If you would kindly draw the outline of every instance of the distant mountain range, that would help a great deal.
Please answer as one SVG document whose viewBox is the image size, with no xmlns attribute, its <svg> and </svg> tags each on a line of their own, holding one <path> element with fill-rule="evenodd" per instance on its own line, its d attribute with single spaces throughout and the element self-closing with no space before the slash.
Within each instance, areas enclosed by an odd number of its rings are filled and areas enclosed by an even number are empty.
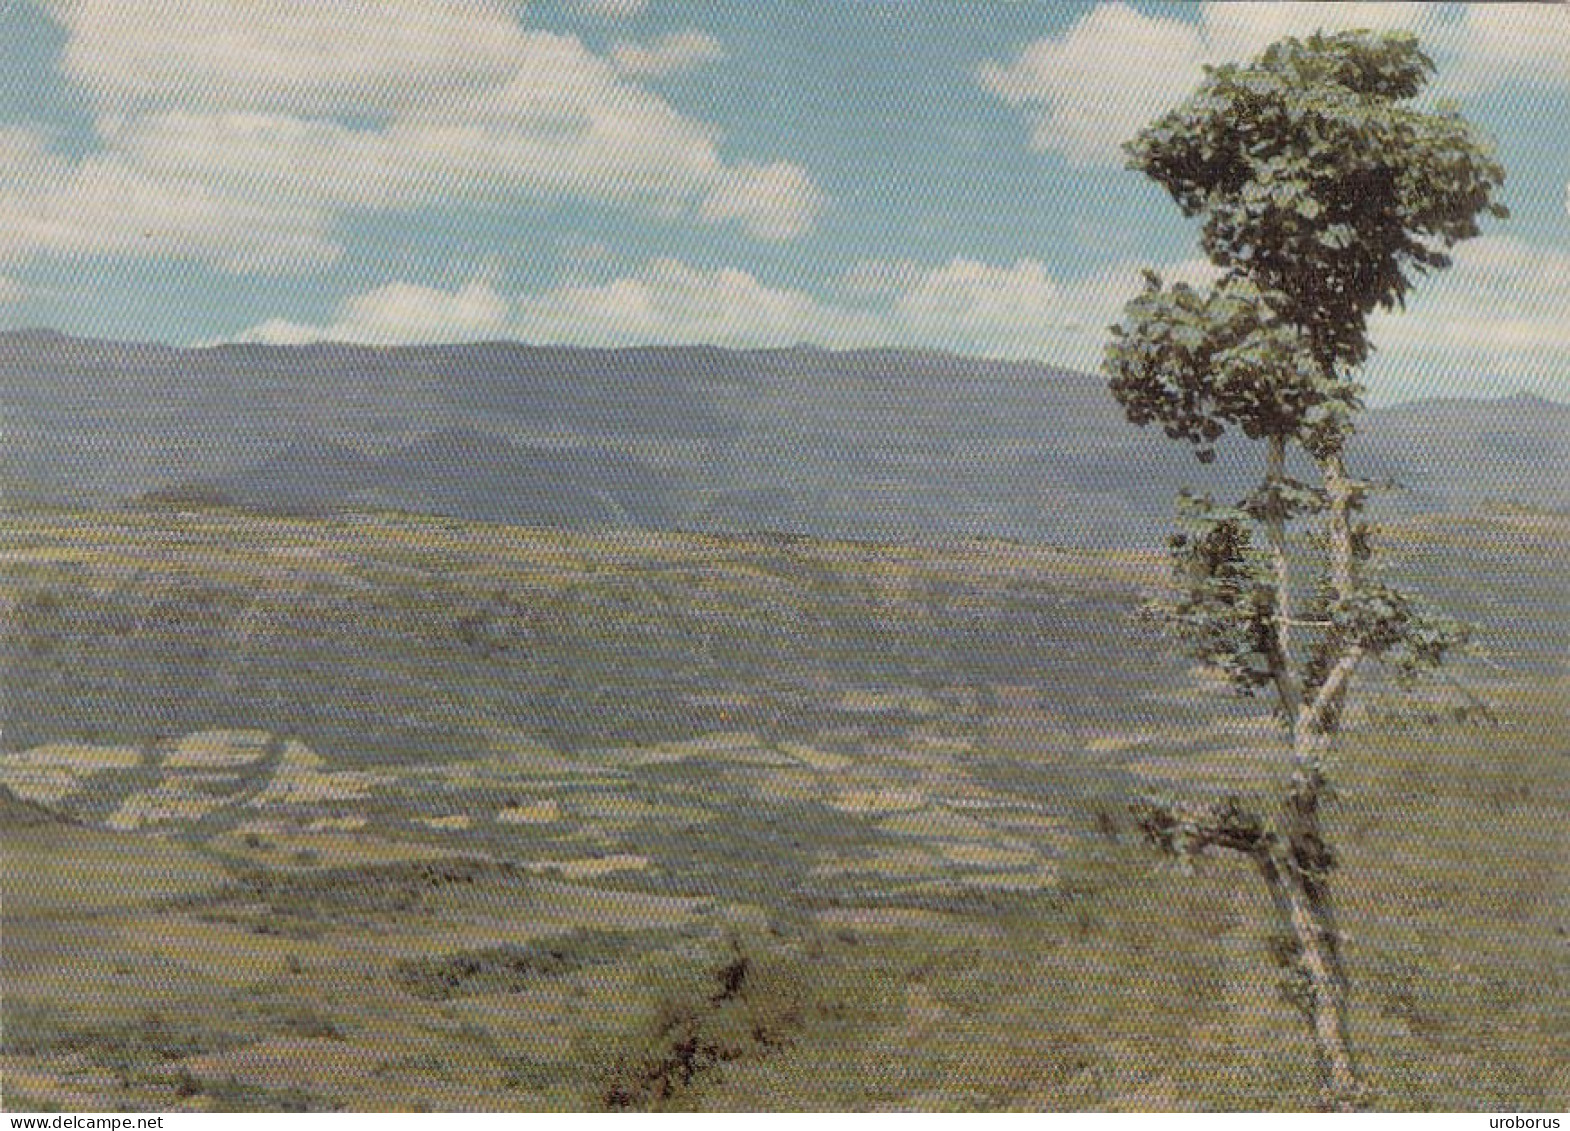
<svg viewBox="0 0 1570 1131">
<path fill-rule="evenodd" d="M 509 342 L 396 348 L 236 345 L 195 348 L 81 339 L 44 331 L 0 332 L 0 485 L 7 503 L 186 505 L 198 501 L 304 513 L 375 506 L 525 524 L 737 532 L 763 530 L 868 539 L 999 537 L 1067 545 L 1144 545 L 1170 522 L 1172 493 L 1188 483 L 1227 497 L 1257 474 L 1258 455 L 1242 440 L 1227 444 L 1209 469 L 1158 433 L 1129 426 L 1100 378 L 1034 363 L 990 361 L 926 351 L 655 347 L 611 350 L 538 347 Z M 1518 395 L 1495 400 L 1434 400 L 1367 413 L 1354 452 L 1360 474 L 1401 485 L 1380 504 L 1401 511 L 1463 511 L 1492 503 L 1570 509 L 1570 406 Z"/>
</svg>

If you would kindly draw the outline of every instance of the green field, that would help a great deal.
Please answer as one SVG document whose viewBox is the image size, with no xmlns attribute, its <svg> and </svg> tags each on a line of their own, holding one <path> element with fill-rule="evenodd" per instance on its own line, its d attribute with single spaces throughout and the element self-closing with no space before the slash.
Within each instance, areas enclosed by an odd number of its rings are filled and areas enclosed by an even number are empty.
<svg viewBox="0 0 1570 1131">
<path fill-rule="evenodd" d="M 1270 912 L 1256 878 L 1225 858 L 1180 874 L 1134 835 L 1126 810 L 1143 792 L 1246 793 L 1266 786 L 1283 758 L 1270 723 L 1176 660 L 1136 612 L 1163 579 L 1155 556 L 1056 552 L 1001 543 L 901 547 L 788 538 L 570 534 L 385 514 L 305 520 L 223 512 L 33 512 L 0 518 L 0 608 L 6 609 L 0 707 L 3 1106 L 24 1109 L 913 1108 L 1308 1108 L 1316 1103 L 1311 1043 L 1267 958 Z M 1412 697 L 1374 679 L 1349 714 L 1329 819 L 1344 863 L 1336 881 L 1354 991 L 1352 1029 L 1378 1108 L 1564 1109 L 1570 1097 L 1570 732 L 1566 676 L 1570 519 L 1504 513 L 1404 525 L 1387 536 L 1389 565 L 1474 625 L 1487 654 Z"/>
</svg>

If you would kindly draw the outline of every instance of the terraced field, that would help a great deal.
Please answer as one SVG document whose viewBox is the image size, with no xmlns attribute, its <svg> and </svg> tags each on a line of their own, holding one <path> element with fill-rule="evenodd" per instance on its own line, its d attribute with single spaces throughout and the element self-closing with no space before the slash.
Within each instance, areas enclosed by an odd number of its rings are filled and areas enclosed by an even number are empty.
<svg viewBox="0 0 1570 1131">
<path fill-rule="evenodd" d="M 698 1107 L 1299 1107 L 1313 1104 L 1310 1048 L 1264 957 L 1268 918 L 1253 878 L 1218 861 L 1193 878 L 1168 874 L 1127 829 L 1126 803 L 1148 790 L 1251 792 L 1269 783 L 1272 725 L 1172 659 L 1136 611 L 1162 578 L 1157 560 L 978 543 L 909 548 L 780 538 L 568 534 L 385 514 L 314 520 L 132 511 L 11 515 L 0 521 L 0 599 L 6 611 L 0 709 L 0 833 L 3 837 L 3 1084 L 7 1108 Z M 1498 515 L 1397 530 L 1391 563 L 1476 623 L 1490 654 L 1412 701 L 1376 684 L 1352 717 L 1337 813 L 1360 1035 L 1377 1091 L 1393 1106 L 1563 1107 L 1570 1060 L 1570 820 L 1563 518 Z"/>
</svg>

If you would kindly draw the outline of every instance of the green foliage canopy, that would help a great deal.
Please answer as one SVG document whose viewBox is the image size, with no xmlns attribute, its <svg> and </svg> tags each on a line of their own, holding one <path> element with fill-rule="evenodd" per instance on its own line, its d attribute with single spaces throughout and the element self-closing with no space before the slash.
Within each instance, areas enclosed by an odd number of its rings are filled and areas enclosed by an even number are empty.
<svg viewBox="0 0 1570 1131">
<path fill-rule="evenodd" d="M 1166 188 L 1186 216 L 1203 218 L 1201 246 L 1223 276 L 1208 292 L 1147 275 L 1147 291 L 1128 306 L 1128 325 L 1115 327 L 1106 358 L 1114 392 L 1135 424 L 1160 423 L 1171 437 L 1193 442 L 1204 461 L 1228 424 L 1253 437 L 1290 435 L 1317 453 L 1340 446 L 1360 390 L 1345 374 L 1370 354 L 1367 319 L 1374 310 L 1402 305 L 1416 275 L 1449 265 L 1448 248 L 1477 234 L 1480 214 L 1506 215 L 1494 197 L 1505 176 L 1487 141 L 1451 107 L 1414 105 L 1434 67 L 1409 34 L 1358 31 L 1282 40 L 1249 64 L 1213 67 L 1195 94 L 1127 144 L 1131 164 Z"/>
</svg>

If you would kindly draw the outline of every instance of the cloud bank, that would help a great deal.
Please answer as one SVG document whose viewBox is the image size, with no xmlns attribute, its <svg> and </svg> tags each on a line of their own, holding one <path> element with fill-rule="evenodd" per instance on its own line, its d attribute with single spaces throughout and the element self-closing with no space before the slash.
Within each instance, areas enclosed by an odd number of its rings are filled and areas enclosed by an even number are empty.
<svg viewBox="0 0 1570 1131">
<path fill-rule="evenodd" d="M 489 202 L 572 200 L 629 209 L 648 217 L 736 227 L 763 241 L 793 238 L 809 230 L 826 200 L 806 170 L 788 161 L 760 162 L 728 158 L 716 129 L 681 112 L 636 80 L 669 75 L 723 56 L 719 43 L 694 31 L 597 55 L 574 36 L 526 29 L 512 15 L 513 6 L 489 0 L 404 0 L 395 21 L 373 0 L 279 0 L 260 5 L 238 0 L 166 0 L 156 21 L 117 0 L 52 0 L 46 7 L 67 35 L 61 67 L 93 108 L 98 149 L 74 160 L 51 150 L 41 132 L 14 126 L 0 130 L 0 266 L 36 255 L 131 255 L 202 261 L 230 272 L 310 271 L 334 260 L 342 250 L 335 230 L 347 216 Z"/>
<path fill-rule="evenodd" d="M 766 282 L 743 269 L 699 267 L 664 257 L 598 283 L 571 282 L 508 295 L 479 279 L 450 290 L 397 282 L 345 299 L 330 320 L 315 324 L 273 320 L 244 329 L 228 340 L 282 344 L 334 341 L 381 345 L 508 338 L 542 344 L 601 346 L 707 343 L 733 347 L 782 347 L 805 342 L 836 349 L 895 345 L 936 348 L 997 358 L 1039 360 L 1092 372 L 1098 367 L 1108 327 L 1141 288 L 1140 264 L 1124 261 L 1077 279 L 1058 279 L 1034 258 L 993 264 L 966 258 L 925 266 L 907 261 L 863 261 L 843 274 L 833 299 Z M 1376 315 L 1370 326 L 1378 349 L 1368 377 L 1374 400 L 1413 396 L 1469 381 L 1472 392 L 1508 392 L 1520 387 L 1570 399 L 1570 380 L 1561 363 L 1570 353 L 1570 254 L 1503 237 L 1485 237 L 1458 247 L 1453 269 L 1426 281 L 1405 312 Z M 1204 286 L 1217 276 L 1209 262 L 1196 259 L 1157 265 L 1165 279 Z M 1478 374 L 1495 376 L 1496 386 L 1478 387 Z"/>
<path fill-rule="evenodd" d="M 1005 265 L 960 258 L 926 268 L 906 263 L 863 262 L 845 273 L 837 300 L 820 298 L 800 289 L 770 285 L 749 272 L 732 268 L 702 269 L 669 257 L 650 261 L 635 272 L 594 283 L 568 283 L 507 296 L 478 279 L 451 291 L 398 282 L 345 300 L 331 320 L 320 324 L 268 321 L 240 332 L 233 340 L 293 344 L 318 340 L 387 345 L 421 341 L 458 341 L 506 337 L 544 344 L 627 345 L 662 343 L 709 343 L 739 347 L 783 346 L 804 343 L 843 348 L 907 343 L 1005 358 L 1039 358 L 1094 368 L 1105 327 L 1140 286 L 1139 268 L 1129 262 L 1068 283 L 1055 280 L 1041 262 L 1027 258 Z M 1196 261 L 1168 265 L 1168 276 L 1200 281 L 1214 274 L 1206 263 Z"/>
</svg>

